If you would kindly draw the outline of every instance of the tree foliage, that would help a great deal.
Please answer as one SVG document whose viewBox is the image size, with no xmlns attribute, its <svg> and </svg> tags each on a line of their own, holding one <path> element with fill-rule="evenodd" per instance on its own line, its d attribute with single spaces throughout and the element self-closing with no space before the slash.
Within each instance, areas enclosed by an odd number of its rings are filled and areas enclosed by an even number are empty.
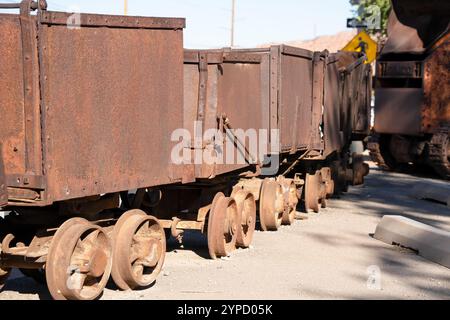
<svg viewBox="0 0 450 320">
<path fill-rule="evenodd" d="M 355 16 L 359 21 L 366 20 L 374 19 L 377 14 L 377 10 L 379 13 L 379 30 L 369 28 L 367 31 L 373 35 L 386 35 L 387 28 L 387 24 L 391 7 L 391 3 L 390 0 L 350 0 L 351 4 L 355 7 L 354 12 Z"/>
</svg>

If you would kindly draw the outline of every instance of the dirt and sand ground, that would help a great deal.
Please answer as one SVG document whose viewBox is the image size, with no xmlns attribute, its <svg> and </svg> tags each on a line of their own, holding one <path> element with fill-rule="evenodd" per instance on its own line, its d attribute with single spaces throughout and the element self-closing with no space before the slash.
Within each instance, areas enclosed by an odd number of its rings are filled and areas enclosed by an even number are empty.
<svg viewBox="0 0 450 320">
<path fill-rule="evenodd" d="M 275 233 L 256 232 L 252 249 L 235 251 L 230 258 L 217 261 L 208 260 L 205 239 L 201 236 L 192 233 L 186 237 L 186 243 L 182 249 L 175 242 L 170 243 L 163 273 L 153 287 L 133 292 L 118 292 L 111 284 L 101 299 L 329 299 L 450 299 L 450 270 L 427 260 L 410 251 L 382 243 L 371 237 L 382 215 L 404 215 L 450 232 L 450 209 L 444 205 L 415 199 L 410 196 L 411 190 L 423 178 L 393 173 L 384 173 L 373 168 L 364 187 L 351 188 L 349 193 L 339 199 L 330 200 L 329 208 L 318 214 L 309 215 L 309 219 L 297 221 L 294 226 L 286 227 Z M 48 289 L 23 276 L 19 271 L 15 271 L 1 294 L 0 299 L 49 299 Z M 446 182 L 430 180 L 431 184 L 441 184 Z"/>
</svg>

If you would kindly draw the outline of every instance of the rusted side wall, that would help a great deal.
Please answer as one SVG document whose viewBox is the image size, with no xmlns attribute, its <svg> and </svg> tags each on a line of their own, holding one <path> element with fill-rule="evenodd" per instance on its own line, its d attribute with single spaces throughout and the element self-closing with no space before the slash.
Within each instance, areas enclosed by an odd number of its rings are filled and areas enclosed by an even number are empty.
<svg viewBox="0 0 450 320">
<path fill-rule="evenodd" d="M 312 60 L 308 58 L 283 54 L 280 61 L 280 69 L 281 71 L 278 90 L 279 94 L 279 104 L 278 108 L 279 116 L 279 124 L 281 147 L 282 152 L 291 152 L 295 153 L 299 150 L 306 149 L 311 144 L 312 116 L 312 89 L 313 81 Z"/>
<path fill-rule="evenodd" d="M 188 130 L 192 138 L 194 137 L 194 125 L 197 118 L 197 114 L 199 98 L 199 68 L 198 64 L 190 64 L 184 63 L 184 101 L 183 114 L 184 128 Z"/>
<path fill-rule="evenodd" d="M 355 90 L 353 98 L 353 114 L 352 133 L 355 134 L 368 135 L 370 130 L 370 118 L 372 89 L 371 80 L 371 67 L 365 64 L 361 64 L 353 71 L 354 75 L 352 82 L 353 87 L 354 86 Z"/>
<path fill-rule="evenodd" d="M 0 106 L 0 117 L 1 121 L 0 132 L 0 140 L 3 145 L 3 149 L 2 156 L 6 174 L 24 174 L 26 169 L 25 119 L 24 100 L 23 67 L 22 69 L 22 44 L 21 31 L 19 17 L 15 15 L 0 14 L 0 95 L 1 99 Z"/>
<path fill-rule="evenodd" d="M 344 75 L 340 82 L 341 97 L 340 110 L 340 127 L 342 134 L 343 142 L 344 144 L 350 139 L 352 131 L 352 103 L 353 105 L 352 97 L 354 89 L 352 85 L 351 73 L 349 74 L 345 72 L 345 68 L 340 67 L 340 70 L 342 70 Z M 339 63 L 342 63 L 342 60 L 340 59 Z"/>
<path fill-rule="evenodd" d="M 42 50 L 41 73 L 42 73 L 44 146 L 45 167 L 51 199 L 55 201 L 91 195 L 171 183 L 181 179 L 181 173 L 173 170 L 170 157 L 174 143 L 170 141 L 172 132 L 183 126 L 182 100 L 183 94 L 183 67 L 182 30 L 142 29 L 104 27 L 84 27 L 72 30 L 63 25 L 44 25 L 41 35 Z"/>
<path fill-rule="evenodd" d="M 365 135 L 369 135 L 370 127 L 372 89 L 372 84 L 371 79 L 372 75 L 370 66 L 364 63 L 364 58 L 357 53 L 347 52 L 340 52 L 334 55 L 340 75 L 339 83 L 340 89 L 340 127 L 343 139 L 342 144 L 349 144 L 353 138 L 361 138 Z"/>
<path fill-rule="evenodd" d="M 339 82 L 340 84 L 340 74 L 336 62 L 328 64 L 326 73 L 325 82 L 324 112 L 324 123 L 325 145 L 325 150 L 324 155 L 328 156 L 336 150 L 340 150 L 343 145 L 342 136 L 340 128 L 340 96 L 341 98 Z"/>
<path fill-rule="evenodd" d="M 422 131 L 426 133 L 433 133 L 442 125 L 450 123 L 450 78 L 449 74 L 450 66 L 450 36 L 448 33 L 445 40 L 425 61 L 424 64 L 424 76 L 423 80 L 424 92 L 424 98 L 422 110 Z"/>
<path fill-rule="evenodd" d="M 184 95 L 183 118 L 184 128 L 189 131 L 191 141 L 187 144 L 185 152 L 189 152 L 189 163 L 184 163 L 184 170 L 191 176 L 197 178 L 208 178 L 215 175 L 215 166 L 203 162 L 204 158 L 204 146 L 212 144 L 204 141 L 204 134 L 206 130 L 213 129 L 218 129 L 217 113 L 218 93 L 219 65 L 216 63 L 207 64 L 201 74 L 198 61 L 193 61 L 192 57 L 198 57 L 198 52 L 189 51 L 184 66 Z M 207 60 L 209 55 L 205 52 L 203 57 Z M 198 105 L 202 100 L 202 106 Z"/>
<path fill-rule="evenodd" d="M 257 151 L 259 139 L 250 141 L 248 135 L 254 133 L 257 138 L 261 129 L 268 129 L 268 114 L 263 114 L 261 95 L 261 64 L 257 63 L 244 63 L 235 62 L 231 63 L 224 63 L 219 77 L 218 104 L 218 115 L 226 115 L 230 122 L 231 127 L 245 132 L 245 139 L 240 138 L 241 142 L 245 144 L 248 150 Z M 239 154 L 240 162 L 233 165 L 229 164 L 223 166 L 217 166 L 217 174 L 222 174 L 227 172 L 244 168 L 249 165 L 241 161 L 248 157 L 241 146 L 233 151 L 234 155 L 230 155 L 230 150 L 224 149 L 225 158 L 236 159 Z M 254 144 L 251 147 L 250 143 Z"/>
<path fill-rule="evenodd" d="M 194 122 L 203 119 L 203 135 L 208 129 L 221 130 L 221 116 L 226 116 L 228 123 L 234 132 L 240 131 L 247 134 L 249 129 L 258 136 L 260 129 L 269 129 L 268 101 L 268 96 L 263 94 L 268 92 L 268 81 L 264 82 L 263 78 L 268 75 L 268 62 L 263 65 L 257 55 L 249 55 L 244 52 L 233 52 L 213 50 L 203 51 L 187 50 L 185 56 L 184 77 L 185 81 L 184 110 L 184 124 L 194 138 Z M 221 157 L 218 164 L 212 165 L 205 162 L 195 165 L 195 174 L 197 178 L 208 178 L 228 173 L 248 167 L 250 165 L 244 160 L 250 160 L 242 146 L 234 147 L 229 150 L 219 141 L 204 141 L 202 146 L 193 144 L 194 149 L 214 154 L 212 148 L 216 149 Z M 250 150 L 250 141 L 245 137 L 241 136 L 239 140 L 246 145 L 247 150 Z M 199 64 L 201 57 L 208 62 L 207 68 Z M 222 131 L 223 137 L 226 137 L 225 132 Z M 227 138 L 234 139 L 233 135 Z M 194 154 L 192 159 L 196 159 Z M 263 71 L 264 66 L 267 70 Z M 238 154 L 240 158 L 238 163 Z"/>
</svg>

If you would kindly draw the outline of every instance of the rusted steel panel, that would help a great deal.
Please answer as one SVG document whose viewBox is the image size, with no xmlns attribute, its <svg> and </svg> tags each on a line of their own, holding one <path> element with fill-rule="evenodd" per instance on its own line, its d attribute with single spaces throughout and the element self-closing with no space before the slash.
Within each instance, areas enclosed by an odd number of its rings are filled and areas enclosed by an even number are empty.
<svg viewBox="0 0 450 320">
<path fill-rule="evenodd" d="M 280 131 L 281 147 L 282 151 L 289 151 L 296 152 L 299 147 L 304 147 L 310 144 L 312 125 L 312 102 L 311 98 L 312 92 L 312 68 L 311 61 L 288 55 L 283 55 L 281 63 L 281 84 L 279 113 L 280 115 Z"/>
<path fill-rule="evenodd" d="M 268 129 L 268 114 L 263 112 L 264 99 L 262 86 L 264 86 L 262 79 L 263 75 L 261 62 L 263 58 L 259 55 L 237 52 L 211 50 L 205 51 L 186 50 L 185 55 L 185 83 L 184 124 L 194 137 L 194 122 L 201 120 L 203 124 L 202 132 L 211 129 L 221 129 L 221 117 L 226 116 L 232 129 L 246 131 L 253 128 L 257 134 L 259 129 Z M 233 163 L 210 165 L 205 163 L 196 166 L 196 178 L 208 178 L 245 168 L 250 164 L 246 162 L 236 163 L 237 155 L 243 152 L 242 148 L 232 149 L 233 155 L 227 153 L 232 151 L 222 147 L 224 162 L 227 158 L 234 159 Z M 211 141 L 203 141 L 203 145 L 194 145 L 193 149 L 204 151 L 215 146 Z M 248 146 L 250 142 L 242 141 Z M 207 66 L 201 66 L 206 62 Z"/>
<path fill-rule="evenodd" d="M 113 27 L 137 29 L 157 29 L 180 30 L 186 27 L 185 19 L 176 18 L 146 17 L 113 16 L 109 15 L 93 14 L 81 15 L 80 18 L 79 25 L 83 27 Z M 46 11 L 42 13 L 40 20 L 42 24 L 66 26 L 72 14 L 71 13 L 55 12 Z"/>
<path fill-rule="evenodd" d="M 392 134 L 419 135 L 421 127 L 421 103 L 423 99 L 423 94 L 422 89 L 412 88 L 380 88 L 376 90 L 377 107 L 375 110 L 375 128 L 376 132 Z"/>
<path fill-rule="evenodd" d="M 14 15 L 0 14 L 0 95 L 1 99 L 0 108 L 1 119 L 0 136 L 0 140 L 3 145 L 2 157 L 6 174 L 10 173 L 23 174 L 26 172 L 26 154 L 25 131 L 24 89 L 23 74 L 22 47 L 22 42 L 20 21 L 18 15 Z"/>
<path fill-rule="evenodd" d="M 450 66 L 450 34 L 447 34 L 442 44 L 433 52 L 431 56 L 426 59 L 424 63 L 424 74 L 423 81 L 424 99 L 422 109 L 422 124 L 421 122 L 422 131 L 426 133 L 435 133 L 438 128 L 446 123 L 450 123 L 450 78 L 449 74 Z"/>
<path fill-rule="evenodd" d="M 313 125 L 312 111 L 313 107 L 313 61 L 314 53 L 304 49 L 281 45 L 268 48 L 256 49 L 246 49 L 234 50 L 235 52 L 254 53 L 262 55 L 266 55 L 270 54 L 270 67 L 265 70 L 268 74 L 270 81 L 270 105 L 269 109 L 270 117 L 270 129 L 278 129 L 280 137 L 280 145 L 282 153 L 296 153 L 311 148 L 320 150 L 323 148 L 320 133 L 316 137 L 312 139 L 313 126 L 319 132 L 319 128 L 322 116 L 320 109 L 316 118 L 317 125 Z M 317 79 L 318 83 L 317 92 L 323 94 L 323 80 Z M 318 109 L 320 102 L 315 106 Z M 322 98 L 318 96 L 318 101 Z"/>
<path fill-rule="evenodd" d="M 281 45 L 281 53 L 285 55 L 289 55 L 301 58 L 309 59 L 309 60 L 313 59 L 314 53 L 311 51 L 305 49 L 294 47 L 283 45 Z"/>
<path fill-rule="evenodd" d="M 301 149 L 305 149 L 318 141 L 311 141 L 313 128 L 312 108 L 313 106 L 312 100 L 313 88 L 313 74 L 312 59 L 288 54 L 282 54 L 279 67 L 281 71 L 278 90 L 280 102 L 278 107 L 281 148 L 282 152 L 289 152 L 294 153 Z M 287 46 L 283 48 L 287 51 Z M 319 130 L 319 126 L 317 126 L 316 130 Z"/>
<path fill-rule="evenodd" d="M 36 17 L 30 14 L 30 8 L 32 1 L 23 1 L 20 5 L 21 7 L 19 16 L 21 28 L 22 50 L 23 77 L 24 87 L 24 103 L 25 125 L 25 133 L 26 155 L 25 161 L 26 169 L 26 173 L 30 173 L 38 175 L 42 174 L 42 157 L 40 111 L 40 97 L 39 76 L 38 45 L 36 25 Z"/>
<path fill-rule="evenodd" d="M 45 170 L 48 178 L 48 193 L 51 201 L 55 201 L 171 183 L 181 180 L 182 172 L 171 165 L 171 152 L 175 143 L 170 141 L 172 132 L 183 126 L 182 104 L 183 90 L 182 84 L 183 70 L 182 30 L 84 27 L 72 30 L 60 24 L 52 25 L 50 20 L 42 26 L 39 36 L 41 45 L 41 65 L 43 101 L 43 126 Z M 152 24 L 152 18 L 138 18 L 149 28 Z M 52 17 L 56 22 L 65 17 L 54 12 Z M 82 20 L 89 20 L 90 15 L 82 15 Z"/>
<path fill-rule="evenodd" d="M 341 93 L 340 89 L 341 73 L 340 73 L 334 56 L 330 56 L 329 63 L 326 70 L 325 85 L 324 110 L 324 124 L 325 148 L 324 155 L 327 156 L 334 152 L 335 150 L 339 150 L 343 147 L 342 134 L 340 126 Z"/>
<path fill-rule="evenodd" d="M 191 140 L 185 148 L 189 150 L 190 154 L 189 164 L 184 164 L 184 170 L 191 176 L 198 178 L 208 178 L 214 176 L 214 165 L 206 164 L 203 161 L 203 154 L 207 146 L 212 147 L 211 143 L 204 141 L 204 134 L 207 129 L 218 129 L 217 118 L 217 96 L 218 76 L 219 70 L 217 63 L 223 62 L 223 51 L 211 53 L 190 50 L 186 50 L 184 55 L 185 59 L 184 70 L 184 95 L 183 118 L 184 128 L 189 131 Z"/>
<path fill-rule="evenodd" d="M 254 63 L 258 60 L 246 60 L 252 63 L 227 62 L 232 61 L 226 56 L 225 62 L 222 67 L 219 83 L 218 100 L 218 114 L 227 116 L 233 129 L 239 129 L 244 131 L 251 130 L 257 135 L 260 133 L 259 129 L 268 129 L 267 116 L 263 114 L 262 101 L 261 63 Z M 241 164 L 237 164 L 225 169 L 223 166 L 218 166 L 217 171 L 218 175 L 224 173 L 229 169 L 240 169 L 246 165 Z M 248 147 L 249 141 L 243 141 Z M 224 157 L 228 156 L 226 148 Z M 239 61 L 239 59 L 234 59 L 234 61 Z M 242 154 L 243 158 L 247 155 Z M 252 142 L 257 143 L 258 140 Z"/>
<path fill-rule="evenodd" d="M 329 52 L 315 52 L 313 55 L 313 68 L 312 89 L 312 100 L 311 131 L 310 148 L 317 150 L 323 150 L 323 143 L 322 139 L 323 129 L 323 124 L 324 90 L 325 76 L 326 60 Z"/>
<path fill-rule="evenodd" d="M 197 119 L 197 114 L 199 98 L 199 68 L 197 64 L 184 64 L 184 106 L 183 110 L 184 128 L 188 130 L 193 139 L 195 133 L 194 128 L 195 122 Z M 197 88 L 197 90 L 194 89 Z"/>
<path fill-rule="evenodd" d="M 270 123 L 270 130 L 279 130 L 280 126 L 280 117 L 279 113 L 280 97 L 279 91 L 280 81 L 280 72 L 281 74 L 280 64 L 281 54 L 279 46 L 272 46 L 268 51 L 270 54 L 270 68 L 268 69 L 269 75 L 269 82 L 270 92 L 269 96 L 270 100 L 270 109 L 269 107 L 270 117 L 269 119 Z"/>
<path fill-rule="evenodd" d="M 371 103 L 372 91 L 372 77 L 371 66 L 362 63 L 353 71 L 352 78 L 352 85 L 355 89 L 353 97 L 353 103 L 352 134 L 368 135 L 370 130 Z"/>
<path fill-rule="evenodd" d="M 340 127 L 342 132 L 344 144 L 352 140 L 352 136 L 367 135 L 370 129 L 370 120 L 372 89 L 371 79 L 372 74 L 370 65 L 364 64 L 365 58 L 358 53 L 346 52 L 338 52 L 335 56 L 337 67 L 341 74 L 340 84 L 342 88 L 340 120 Z"/>
</svg>

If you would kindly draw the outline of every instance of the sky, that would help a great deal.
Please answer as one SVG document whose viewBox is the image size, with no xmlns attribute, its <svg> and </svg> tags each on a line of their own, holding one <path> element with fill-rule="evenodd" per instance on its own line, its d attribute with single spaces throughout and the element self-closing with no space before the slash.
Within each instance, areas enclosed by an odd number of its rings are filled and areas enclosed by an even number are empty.
<svg viewBox="0 0 450 320">
<path fill-rule="evenodd" d="M 349 0 L 236 0 L 235 45 L 241 47 L 253 47 L 263 44 L 274 42 L 282 42 L 296 40 L 309 40 L 321 35 L 335 34 L 346 29 L 346 19 L 352 16 Z M 128 0 L 128 14 L 142 16 L 179 17 L 185 17 L 187 25 L 185 32 L 185 48 L 212 48 L 230 46 L 230 40 L 231 12 L 232 0 Z M 124 14 L 124 0 L 47 0 L 51 11 L 75 11 L 110 14 Z M 3 2 L 15 2 L 16 0 L 3 0 Z"/>
</svg>

